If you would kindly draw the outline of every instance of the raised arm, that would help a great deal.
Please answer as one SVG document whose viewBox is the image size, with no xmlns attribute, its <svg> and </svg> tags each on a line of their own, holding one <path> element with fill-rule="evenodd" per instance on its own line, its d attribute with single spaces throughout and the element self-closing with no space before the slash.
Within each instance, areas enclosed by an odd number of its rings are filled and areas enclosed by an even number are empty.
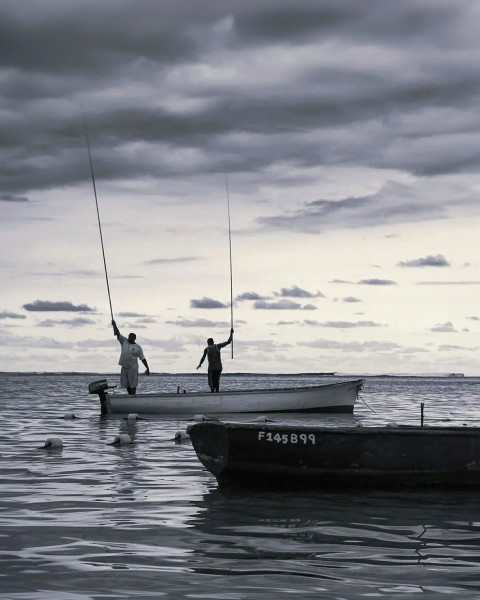
<svg viewBox="0 0 480 600">
<path fill-rule="evenodd" d="M 217 345 L 218 348 L 222 348 L 228 345 L 232 342 L 233 338 L 234 329 L 232 328 L 230 331 L 230 335 L 227 341 L 222 343 L 218 344 Z"/>
<path fill-rule="evenodd" d="M 113 327 L 113 330 L 114 334 L 117 338 L 121 335 L 119 330 L 116 324 L 115 320 L 112 319 L 111 323 Z"/>
</svg>

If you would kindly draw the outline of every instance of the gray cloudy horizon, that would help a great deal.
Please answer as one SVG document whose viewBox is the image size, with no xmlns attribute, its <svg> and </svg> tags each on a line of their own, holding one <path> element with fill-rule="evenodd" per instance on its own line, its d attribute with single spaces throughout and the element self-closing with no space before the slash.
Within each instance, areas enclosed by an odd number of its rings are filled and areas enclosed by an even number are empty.
<svg viewBox="0 0 480 600">
<path fill-rule="evenodd" d="M 1 1 L 0 6 L 0 271 L 4 284 L 0 306 L 0 327 L 7 341 L 4 364 L 40 370 L 59 360 L 59 368 L 90 371 L 115 364 L 116 346 L 102 345 L 111 338 L 110 299 L 120 327 L 142 327 L 152 346 L 152 365 L 178 372 L 189 371 L 202 339 L 221 326 L 228 332 L 233 317 L 239 350 L 233 369 L 285 370 L 447 372 L 480 371 L 480 362 L 474 357 L 480 316 L 475 291 L 480 279 L 476 242 L 480 216 L 480 114 L 479 39 L 480 5 L 477 1 L 359 0 L 201 0 L 74 0 Z M 107 296 L 92 180 L 98 197 L 111 297 Z M 299 311 L 313 311 L 317 319 L 297 321 Z M 227 232 L 227 193 L 231 212 L 231 248 Z M 329 340 L 316 339 L 319 326 L 332 332 Z M 266 318 L 272 313 L 286 317 L 273 326 Z M 43 345 L 48 357 L 29 350 Z M 41 336 L 36 327 L 49 328 L 50 337 Z M 85 349 L 99 347 L 95 360 Z M 68 358 L 54 349 L 70 348 Z M 94 167 L 90 171 L 87 136 Z M 250 340 L 265 341 L 252 350 Z"/>
</svg>

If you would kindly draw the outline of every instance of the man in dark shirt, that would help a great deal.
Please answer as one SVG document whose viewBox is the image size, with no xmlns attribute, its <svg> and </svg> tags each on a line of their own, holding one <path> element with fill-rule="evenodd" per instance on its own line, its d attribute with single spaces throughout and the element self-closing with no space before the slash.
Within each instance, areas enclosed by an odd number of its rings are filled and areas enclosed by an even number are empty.
<svg viewBox="0 0 480 600">
<path fill-rule="evenodd" d="M 233 327 L 230 331 L 230 336 L 226 342 L 215 344 L 213 338 L 209 338 L 207 341 L 208 346 L 205 349 L 202 357 L 197 368 L 197 369 L 201 367 L 206 357 L 208 357 L 208 381 L 211 392 L 219 392 L 220 377 L 222 370 L 222 366 L 220 350 L 232 342 L 234 330 Z"/>
</svg>

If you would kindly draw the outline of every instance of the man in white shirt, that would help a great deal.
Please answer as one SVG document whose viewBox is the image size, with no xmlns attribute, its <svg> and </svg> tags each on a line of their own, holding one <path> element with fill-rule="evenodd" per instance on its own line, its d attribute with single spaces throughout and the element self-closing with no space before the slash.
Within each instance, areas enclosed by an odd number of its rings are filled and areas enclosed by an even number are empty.
<svg viewBox="0 0 480 600">
<path fill-rule="evenodd" d="M 130 333 L 126 339 L 120 332 L 114 320 L 112 320 L 113 331 L 118 340 L 121 345 L 121 353 L 118 364 L 121 366 L 121 374 L 120 387 L 127 389 L 128 394 L 135 395 L 138 382 L 138 359 L 139 357 L 146 369 L 145 375 L 150 375 L 148 364 L 144 356 L 143 351 L 140 345 L 136 343 L 136 337 L 135 333 Z"/>
</svg>

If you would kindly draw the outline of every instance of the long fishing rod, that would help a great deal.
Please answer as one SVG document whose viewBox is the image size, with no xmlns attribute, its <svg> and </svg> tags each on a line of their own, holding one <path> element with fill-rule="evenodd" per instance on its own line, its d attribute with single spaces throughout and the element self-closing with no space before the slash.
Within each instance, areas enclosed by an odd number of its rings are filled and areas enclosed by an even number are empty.
<svg viewBox="0 0 480 600">
<path fill-rule="evenodd" d="M 228 178 L 228 174 L 225 175 L 226 185 L 227 206 L 228 216 L 228 222 L 229 244 L 230 273 L 230 286 L 231 308 L 231 329 L 233 329 L 233 281 L 232 258 L 231 230 L 230 211 L 229 193 Z M 232 339 L 231 350 L 231 356 L 233 360 L 233 341 Z"/>
<path fill-rule="evenodd" d="M 91 175 L 94 193 L 100 237 L 104 267 L 107 289 L 110 308 L 111 318 L 113 322 L 113 313 L 110 290 L 108 276 L 102 232 L 100 216 L 96 188 L 93 165 L 91 154 L 88 131 L 87 125 L 85 121 L 84 123 L 85 135 L 89 158 Z"/>
</svg>

